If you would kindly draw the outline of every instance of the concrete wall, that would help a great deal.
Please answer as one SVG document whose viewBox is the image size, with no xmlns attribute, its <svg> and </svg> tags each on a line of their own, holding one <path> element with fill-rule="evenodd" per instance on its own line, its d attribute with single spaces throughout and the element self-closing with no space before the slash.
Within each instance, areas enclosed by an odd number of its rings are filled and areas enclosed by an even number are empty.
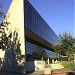
<svg viewBox="0 0 75 75">
<path fill-rule="evenodd" d="M 13 33 L 14 32 L 15 28 L 18 33 L 18 38 L 20 39 L 21 47 L 22 54 L 25 55 L 25 40 L 24 27 L 24 7 L 23 0 L 12 0 L 12 2 L 9 9 L 7 13 L 7 22 L 11 23 L 9 25 L 9 32 L 11 29 Z M 13 42 L 13 37 L 14 35 L 12 33 L 12 40 Z"/>
<path fill-rule="evenodd" d="M 21 45 L 20 44 L 21 55 L 24 56 L 25 56 L 25 34 L 24 30 L 25 32 L 24 27 L 24 3 L 23 5 L 24 1 L 25 0 L 12 0 L 12 2 L 8 11 L 6 15 L 6 17 L 4 21 L 6 21 L 10 23 L 8 26 L 8 31 L 6 31 L 7 35 L 11 34 L 9 33 L 12 32 L 12 36 L 11 41 L 14 42 L 14 36 L 15 38 L 14 32 L 16 31 L 18 34 L 18 38 L 19 42 Z M 3 54 L 2 59 L 5 55 L 4 64 L 3 62 L 4 70 L 12 72 L 12 67 L 13 62 L 14 62 L 16 61 L 12 58 L 14 58 L 12 52 L 13 54 L 13 50 L 11 47 L 10 50 L 8 50 L 9 48 L 8 47 L 10 47 L 9 44 L 7 48 L 4 54 L 4 51 Z M 23 57 L 23 60 L 18 64 L 21 64 L 19 65 L 24 64 L 25 60 Z M 14 68 L 13 67 L 14 71 L 16 71 L 16 68 Z M 22 65 L 22 69 L 23 67 L 25 65 Z M 0 56 L 1 58 L 1 54 Z"/>
<path fill-rule="evenodd" d="M 27 72 L 30 72 L 35 71 L 35 66 L 34 61 L 29 61 L 31 62 L 25 62 L 25 68 Z"/>
<path fill-rule="evenodd" d="M 38 60 L 40 61 L 36 60 L 34 61 L 25 62 L 25 68 L 27 72 L 38 71 L 44 70 L 45 65 L 45 61 L 42 61 Z"/>
</svg>

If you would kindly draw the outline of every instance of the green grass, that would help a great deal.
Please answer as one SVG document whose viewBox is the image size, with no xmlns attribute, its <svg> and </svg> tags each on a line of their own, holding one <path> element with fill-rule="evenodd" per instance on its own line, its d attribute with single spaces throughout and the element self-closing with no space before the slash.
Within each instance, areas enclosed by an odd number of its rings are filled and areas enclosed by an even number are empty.
<svg viewBox="0 0 75 75">
<path fill-rule="evenodd" d="M 75 68 L 75 62 L 71 61 L 72 62 L 68 61 L 62 61 L 57 63 L 62 63 L 60 64 L 64 66 L 64 68 Z"/>
</svg>

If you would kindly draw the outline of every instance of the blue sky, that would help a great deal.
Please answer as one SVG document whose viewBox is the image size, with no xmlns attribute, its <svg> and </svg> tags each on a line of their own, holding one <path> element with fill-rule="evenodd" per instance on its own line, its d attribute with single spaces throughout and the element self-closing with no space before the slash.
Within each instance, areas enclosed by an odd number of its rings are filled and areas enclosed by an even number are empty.
<svg viewBox="0 0 75 75">
<path fill-rule="evenodd" d="M 61 32 L 62 35 L 63 32 L 67 32 L 73 34 L 74 36 L 74 0 L 29 0 L 32 4 L 37 10 L 45 20 L 56 33 L 58 36 Z"/>
<path fill-rule="evenodd" d="M 61 32 L 61 34 L 64 32 L 68 32 L 72 34 L 73 36 L 75 31 L 74 28 L 74 2 L 75 0 L 29 0 L 30 2 L 39 13 L 50 26 L 55 32 L 58 36 Z M 12 0 L 0 0 L 0 4 L 4 5 L 3 6 L 3 11 L 6 13 L 9 6 Z"/>
</svg>

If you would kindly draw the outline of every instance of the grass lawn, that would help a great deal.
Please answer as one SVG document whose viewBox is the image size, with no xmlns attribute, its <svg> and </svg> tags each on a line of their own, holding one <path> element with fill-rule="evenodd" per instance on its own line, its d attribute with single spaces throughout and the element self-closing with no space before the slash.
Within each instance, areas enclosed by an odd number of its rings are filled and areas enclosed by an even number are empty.
<svg viewBox="0 0 75 75">
<path fill-rule="evenodd" d="M 61 61 L 57 63 L 61 63 L 62 66 L 63 64 L 64 68 L 75 68 L 75 62 L 73 61 Z"/>
</svg>

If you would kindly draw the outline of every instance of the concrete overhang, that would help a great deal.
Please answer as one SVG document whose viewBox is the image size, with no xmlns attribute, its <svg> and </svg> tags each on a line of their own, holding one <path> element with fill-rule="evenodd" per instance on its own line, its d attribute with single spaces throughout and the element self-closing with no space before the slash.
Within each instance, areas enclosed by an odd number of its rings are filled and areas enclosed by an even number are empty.
<svg viewBox="0 0 75 75">
<path fill-rule="evenodd" d="M 31 31 L 26 28 L 25 29 L 25 34 L 26 40 L 30 41 L 28 40 L 30 39 L 34 41 L 34 42 L 41 46 L 53 51 L 52 47 L 53 47 L 51 43 L 48 42 L 42 38 Z"/>
</svg>

